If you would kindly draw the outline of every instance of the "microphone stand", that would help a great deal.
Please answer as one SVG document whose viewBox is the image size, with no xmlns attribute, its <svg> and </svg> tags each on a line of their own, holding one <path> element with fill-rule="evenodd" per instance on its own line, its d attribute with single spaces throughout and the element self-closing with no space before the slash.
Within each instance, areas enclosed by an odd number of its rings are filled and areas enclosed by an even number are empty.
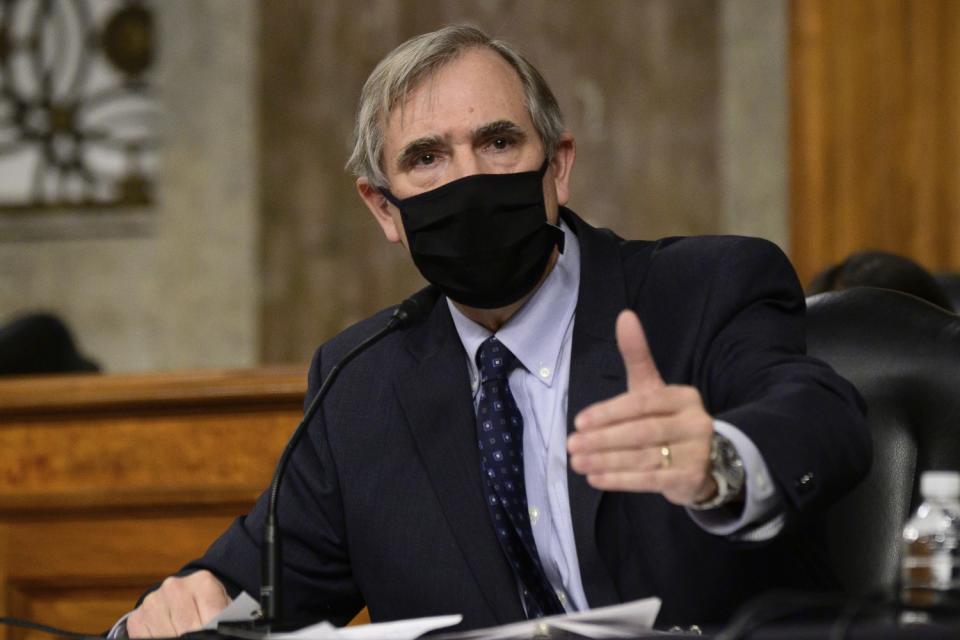
<svg viewBox="0 0 960 640">
<path fill-rule="evenodd" d="M 428 286 L 403 301 L 395 310 L 385 326 L 352 349 L 332 367 L 305 412 L 303 418 L 288 441 L 278 461 L 270 488 L 261 559 L 261 577 L 260 600 L 262 618 L 258 627 L 269 633 L 271 629 L 277 630 L 280 626 L 281 606 L 281 550 L 277 516 L 277 502 L 281 480 L 294 448 L 301 438 L 306 426 L 316 413 L 330 388 L 343 367 L 365 350 L 393 331 L 415 324 L 432 306 L 440 294 L 434 286 Z"/>
</svg>

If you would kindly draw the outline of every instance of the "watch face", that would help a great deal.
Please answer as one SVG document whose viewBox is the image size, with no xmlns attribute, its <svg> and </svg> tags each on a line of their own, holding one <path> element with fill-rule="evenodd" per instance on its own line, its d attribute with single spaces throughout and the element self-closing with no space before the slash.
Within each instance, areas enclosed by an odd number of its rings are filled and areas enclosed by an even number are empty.
<svg viewBox="0 0 960 640">
<path fill-rule="evenodd" d="M 717 457 L 714 463 L 716 471 L 723 475 L 731 492 L 738 493 L 743 486 L 745 473 L 742 461 L 732 443 L 726 438 L 721 436 L 717 436 Z"/>
<path fill-rule="evenodd" d="M 735 500 L 740 494 L 745 480 L 745 469 L 736 449 L 730 441 L 718 433 L 714 433 L 710 454 L 711 472 L 717 487 L 717 492 L 714 497 L 704 502 L 693 504 L 688 507 L 697 510 L 715 509 Z"/>
<path fill-rule="evenodd" d="M 731 466 L 742 467 L 742 461 L 736 451 L 732 444 L 728 440 L 723 447 L 723 457 L 726 463 Z"/>
</svg>

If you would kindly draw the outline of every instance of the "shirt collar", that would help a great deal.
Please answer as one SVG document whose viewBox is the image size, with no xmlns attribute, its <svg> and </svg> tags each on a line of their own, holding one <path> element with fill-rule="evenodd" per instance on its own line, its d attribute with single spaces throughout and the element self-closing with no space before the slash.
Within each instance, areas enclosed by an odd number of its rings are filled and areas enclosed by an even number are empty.
<svg viewBox="0 0 960 640">
<path fill-rule="evenodd" d="M 579 291 L 580 257 L 579 247 L 576 236 L 561 219 L 558 224 L 565 234 L 565 247 L 553 268 L 536 292 L 497 333 L 498 339 L 515 355 L 526 370 L 548 387 L 552 385 L 559 361 L 564 338 L 573 319 Z M 448 299 L 447 301 L 456 329 L 467 354 L 471 378 L 475 389 L 478 376 L 475 359 L 479 345 L 492 334 L 489 330 L 469 319 Z"/>
</svg>

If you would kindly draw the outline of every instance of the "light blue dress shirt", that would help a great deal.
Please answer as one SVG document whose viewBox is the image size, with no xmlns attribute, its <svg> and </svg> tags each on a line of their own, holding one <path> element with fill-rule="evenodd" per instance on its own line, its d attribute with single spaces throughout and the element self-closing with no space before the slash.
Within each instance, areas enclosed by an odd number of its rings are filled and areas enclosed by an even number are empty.
<svg viewBox="0 0 960 640">
<path fill-rule="evenodd" d="M 536 293 L 497 333 L 498 338 L 523 364 L 510 374 L 509 384 L 524 420 L 523 438 L 526 488 L 533 534 L 545 573 L 567 611 L 589 609 L 581 580 L 570 509 L 567 480 L 567 403 L 572 337 L 579 286 L 580 252 L 576 235 L 561 221 L 560 225 L 565 234 L 565 249 Z M 715 430 L 731 440 L 744 462 L 747 481 L 744 507 L 738 517 L 731 516 L 729 510 L 687 511 L 697 523 L 711 533 L 757 540 L 772 537 L 782 526 L 780 499 L 761 456 L 752 441 L 736 428 L 721 421 L 714 421 Z M 478 399 L 479 379 L 475 358 L 479 345 L 492 334 L 489 330 L 469 319 L 448 300 L 454 323 L 465 350 L 475 405 Z"/>
</svg>

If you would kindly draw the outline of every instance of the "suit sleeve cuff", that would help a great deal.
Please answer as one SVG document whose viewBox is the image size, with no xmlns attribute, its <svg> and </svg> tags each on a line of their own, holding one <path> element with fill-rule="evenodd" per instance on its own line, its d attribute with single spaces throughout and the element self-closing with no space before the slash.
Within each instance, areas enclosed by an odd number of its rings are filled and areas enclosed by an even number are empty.
<svg viewBox="0 0 960 640">
<path fill-rule="evenodd" d="M 744 502 L 732 508 L 728 505 L 704 511 L 686 510 L 691 518 L 702 528 L 712 534 L 750 541 L 760 541 L 773 538 L 782 528 L 784 523 L 782 498 L 756 445 L 741 431 L 732 425 L 720 420 L 714 420 L 714 431 L 730 440 L 744 464 L 745 478 L 745 489 Z"/>
</svg>

